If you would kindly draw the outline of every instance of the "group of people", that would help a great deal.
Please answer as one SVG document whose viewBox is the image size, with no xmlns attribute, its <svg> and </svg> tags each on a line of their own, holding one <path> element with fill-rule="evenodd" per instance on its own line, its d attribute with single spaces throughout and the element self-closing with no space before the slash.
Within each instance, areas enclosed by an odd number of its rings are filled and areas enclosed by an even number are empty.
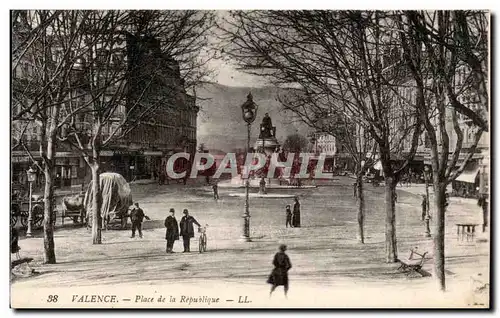
<svg viewBox="0 0 500 318">
<path fill-rule="evenodd" d="M 300 217 L 300 203 L 298 197 L 295 197 L 294 200 L 293 210 L 291 210 L 291 206 L 290 205 L 286 205 L 286 226 L 288 229 L 288 226 L 293 227 L 299 227 L 301 226 Z"/>
<path fill-rule="evenodd" d="M 165 238 L 167 240 L 166 249 L 166 253 L 174 253 L 173 251 L 174 241 L 179 240 L 179 236 L 183 238 L 183 242 L 184 252 L 190 252 L 190 239 L 194 237 L 194 228 L 193 224 L 196 224 L 199 229 L 200 225 L 194 217 L 190 215 L 188 209 L 183 209 L 183 214 L 184 214 L 179 223 L 177 221 L 175 217 L 175 211 L 172 207 L 169 211 L 169 215 L 165 220 L 164 224 L 166 229 L 166 233 Z"/>
<path fill-rule="evenodd" d="M 169 211 L 169 216 L 165 219 L 164 223 L 166 230 L 165 238 L 167 242 L 166 247 L 166 253 L 173 253 L 173 246 L 175 241 L 182 237 L 183 239 L 184 252 L 190 252 L 190 239 L 194 237 L 194 228 L 193 223 L 200 227 L 200 225 L 194 217 L 190 215 L 188 209 L 184 209 L 183 212 L 184 215 L 181 219 L 179 224 L 175 216 L 175 211 L 172 207 Z M 142 208 L 140 208 L 139 203 L 136 202 L 133 209 L 131 210 L 130 215 L 132 226 L 131 238 L 134 238 L 137 231 L 141 239 L 143 237 L 142 228 L 142 223 L 144 219 L 150 219 L 144 212 Z"/>
<path fill-rule="evenodd" d="M 183 209 L 183 216 L 178 224 L 174 208 L 170 208 L 169 213 L 164 222 L 166 230 L 165 238 L 167 242 L 166 245 L 166 253 L 173 253 L 174 242 L 182 236 L 184 249 L 183 253 L 190 252 L 190 239 L 194 237 L 194 224 L 200 227 L 199 223 L 194 217 L 190 215 L 188 209 Z M 274 268 L 268 278 L 267 283 L 271 284 L 270 296 L 278 286 L 284 286 L 285 297 L 287 295 L 289 287 L 288 278 L 288 272 L 292 267 L 290 259 L 286 253 L 287 246 L 283 244 L 279 246 L 279 252 L 274 255 L 273 262 Z M 142 229 L 142 223 L 144 219 L 150 219 L 144 212 L 137 201 L 130 213 L 132 225 L 132 233 L 131 238 L 134 238 L 137 230 L 140 238 L 143 238 Z M 296 227 L 300 227 L 300 203 L 298 197 L 294 197 L 293 212 L 289 204 L 286 207 L 286 226 Z M 16 240 L 14 245 L 18 245 Z"/>
</svg>

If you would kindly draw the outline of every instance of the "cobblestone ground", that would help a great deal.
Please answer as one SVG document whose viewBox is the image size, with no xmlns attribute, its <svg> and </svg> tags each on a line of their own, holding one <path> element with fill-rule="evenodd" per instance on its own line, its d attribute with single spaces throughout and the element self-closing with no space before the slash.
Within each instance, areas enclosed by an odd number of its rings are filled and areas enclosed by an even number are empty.
<svg viewBox="0 0 500 318">
<path fill-rule="evenodd" d="M 446 263 L 448 294 L 434 294 L 436 287 L 432 277 L 409 278 L 397 271 L 398 264 L 386 264 L 384 260 L 384 230 L 383 187 L 366 186 L 366 244 L 357 243 L 356 203 L 352 195 L 352 179 L 342 177 L 313 189 L 294 190 L 274 189 L 269 191 L 299 195 L 302 203 L 302 228 L 285 229 L 285 204 L 292 204 L 291 199 L 250 199 L 252 242 L 248 243 L 239 240 L 242 229 L 243 198 L 227 196 L 230 191 L 237 192 L 243 189 L 220 189 L 221 201 L 213 201 L 209 187 L 198 186 L 140 184 L 132 186 L 134 199 L 139 202 L 151 220 L 144 223 L 144 239 L 131 239 L 129 230 L 111 230 L 103 232 L 103 245 L 91 245 L 91 231 L 71 224 L 58 227 L 55 236 L 57 265 L 41 265 L 43 242 L 40 234 L 34 238 L 20 240 L 21 255 L 35 258 L 33 266 L 41 274 L 27 278 L 13 278 L 12 293 L 36 288 L 100 286 L 137 286 L 138 290 L 150 286 L 157 288 L 168 285 L 173 288 L 196 288 L 207 291 L 244 289 L 267 297 L 267 286 L 265 282 L 270 271 L 272 258 L 280 243 L 287 243 L 293 268 L 290 272 L 291 288 L 289 300 L 296 296 L 302 301 L 309 298 L 317 299 L 317 306 L 326 303 L 341 306 L 386 306 L 397 303 L 401 306 L 435 305 L 466 306 L 474 303 L 487 305 L 484 294 L 479 302 L 470 299 L 477 296 L 472 292 L 471 276 L 480 274 L 488 282 L 489 240 L 485 242 L 457 240 L 455 223 L 466 222 L 482 223 L 480 211 L 474 201 L 452 199 L 447 215 L 446 238 Z M 166 255 L 163 222 L 170 208 L 175 208 L 178 221 L 186 207 L 201 224 L 208 224 L 208 252 L 201 254 L 197 252 Z M 420 218 L 420 204 L 419 191 L 398 188 L 397 219 L 398 248 L 400 257 L 404 258 L 412 246 L 427 252 L 432 257 L 432 239 L 423 237 L 424 228 Z M 432 259 L 424 264 L 424 270 L 432 273 Z M 177 241 L 174 247 L 175 252 L 182 252 L 182 243 Z M 198 242 L 195 237 L 191 250 L 196 252 Z M 481 234 L 475 238 L 487 237 L 489 233 Z"/>
</svg>

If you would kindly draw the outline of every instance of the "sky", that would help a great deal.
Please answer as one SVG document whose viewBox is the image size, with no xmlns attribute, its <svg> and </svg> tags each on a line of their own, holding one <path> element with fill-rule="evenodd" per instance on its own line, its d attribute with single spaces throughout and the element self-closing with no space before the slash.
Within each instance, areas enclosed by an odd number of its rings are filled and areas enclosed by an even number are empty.
<svg viewBox="0 0 500 318">
<path fill-rule="evenodd" d="M 231 65 L 227 61 L 217 60 L 212 60 L 209 66 L 216 71 L 216 75 L 214 76 L 214 80 L 216 83 L 228 86 L 249 87 L 261 87 L 266 86 L 266 82 L 263 78 L 252 75 L 236 70 L 235 66 Z"/>
</svg>

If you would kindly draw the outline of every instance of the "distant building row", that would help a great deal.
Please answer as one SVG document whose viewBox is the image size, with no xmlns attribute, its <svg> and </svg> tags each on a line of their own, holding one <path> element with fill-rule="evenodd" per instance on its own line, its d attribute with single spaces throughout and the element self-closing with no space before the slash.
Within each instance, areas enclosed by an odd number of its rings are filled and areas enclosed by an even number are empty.
<svg viewBox="0 0 500 318">
<path fill-rule="evenodd" d="M 103 131 L 103 139 L 107 138 L 125 114 L 147 108 L 152 103 L 159 103 L 148 116 L 143 116 L 132 126 L 123 127 L 129 132 L 121 131 L 124 137 L 112 141 L 108 146 L 101 151 L 102 171 L 111 171 L 120 173 L 128 180 L 136 178 L 149 178 L 159 174 L 162 167 L 170 155 L 180 151 L 194 153 L 196 148 L 196 125 L 198 109 L 195 97 L 187 94 L 180 72 L 179 63 L 161 52 L 160 42 L 156 38 L 146 37 L 138 37 L 124 32 L 116 35 L 122 47 L 114 52 L 102 51 L 95 52 L 102 55 L 111 54 L 113 63 L 125 63 L 124 72 L 130 73 L 122 77 L 128 80 L 126 84 L 127 93 L 124 101 L 113 115 L 114 120 Z M 59 143 L 56 152 L 56 185 L 61 187 L 87 183 L 90 178 L 90 171 L 78 151 L 63 143 Z M 11 142 L 15 145 L 20 138 L 36 160 L 40 160 L 38 152 L 41 132 L 39 123 L 31 122 L 24 134 L 20 136 L 21 127 L 26 123 L 13 120 L 11 128 Z M 88 69 L 88 63 L 85 56 L 77 57 L 71 79 L 80 84 L 76 85 L 74 103 L 84 106 L 90 97 L 86 89 L 86 73 Z M 33 163 L 23 147 L 18 147 L 11 152 L 12 164 L 12 182 L 19 183 L 26 183 L 26 171 Z M 13 83 L 23 83 L 22 79 L 34 71 L 34 61 L 24 58 L 13 76 Z M 93 118 L 90 114 L 81 113 L 77 123 L 82 131 L 89 130 L 89 137 Z M 12 107 L 13 116 L 22 110 L 13 100 Z M 156 75 L 153 81 L 147 81 L 153 71 Z M 53 48 L 52 54 L 58 54 L 58 48 Z M 143 107 L 136 107 L 137 100 L 141 103 Z M 18 23 L 15 27 L 22 28 Z M 61 134 L 65 133 L 63 126 Z"/>
</svg>

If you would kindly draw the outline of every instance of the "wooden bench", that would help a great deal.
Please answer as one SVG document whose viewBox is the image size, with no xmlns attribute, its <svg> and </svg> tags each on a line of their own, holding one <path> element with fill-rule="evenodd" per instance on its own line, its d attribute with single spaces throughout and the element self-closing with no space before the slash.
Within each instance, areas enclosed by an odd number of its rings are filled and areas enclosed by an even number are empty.
<svg viewBox="0 0 500 318">
<path fill-rule="evenodd" d="M 422 269 L 425 262 L 426 258 L 425 258 L 428 252 L 421 253 L 417 252 L 417 247 L 410 249 L 410 254 L 407 260 L 402 260 L 398 259 L 398 261 L 401 265 L 398 268 L 398 270 L 404 272 L 408 277 L 410 274 L 417 273 L 423 277 L 431 275 Z"/>
</svg>

